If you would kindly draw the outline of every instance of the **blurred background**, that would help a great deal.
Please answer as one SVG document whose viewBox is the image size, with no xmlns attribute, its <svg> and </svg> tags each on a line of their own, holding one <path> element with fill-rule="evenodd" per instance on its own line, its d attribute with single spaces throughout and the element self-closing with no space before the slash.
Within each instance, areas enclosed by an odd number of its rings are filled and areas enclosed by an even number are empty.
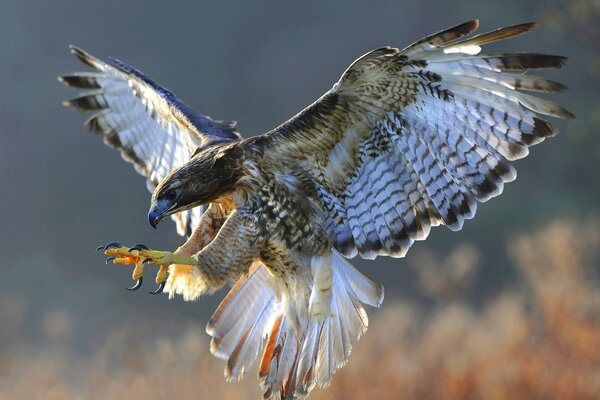
<svg viewBox="0 0 600 400">
<path fill-rule="evenodd" d="M 243 136 L 261 133 L 284 121 L 328 90 L 352 61 L 369 50 L 386 45 L 402 47 L 427 34 L 478 17 L 484 30 L 534 20 L 541 26 L 529 35 L 485 47 L 486 51 L 530 51 L 566 55 L 571 59 L 564 69 L 544 74 L 569 86 L 570 91 L 552 97 L 578 116 L 572 121 L 554 121 L 562 134 L 534 148 L 529 157 L 516 163 L 520 178 L 505 187 L 504 195 L 478 208 L 478 216 L 458 234 L 443 228 L 434 229 L 428 241 L 416 244 L 404 260 L 354 261 L 358 266 L 386 286 L 386 300 L 381 310 L 369 310 L 371 330 L 354 349 L 348 365 L 336 375 L 332 389 L 314 391 L 314 399 L 466 399 L 593 399 L 600 393 L 600 97 L 600 4 L 597 0 L 499 1 L 425 1 L 285 3 L 232 1 L 208 2 L 30 0 L 19 2 L 0 1 L 0 208 L 2 212 L 0 243 L 0 399 L 167 399 L 255 399 L 261 395 L 253 370 L 242 383 L 227 384 L 222 377 L 223 362 L 210 356 L 204 326 L 225 291 L 192 303 L 122 289 L 131 284 L 131 269 L 106 264 L 93 248 L 106 242 L 145 243 L 157 249 L 175 249 L 182 241 L 170 222 L 153 231 L 145 219 L 150 199 L 143 180 L 120 156 L 83 128 L 84 117 L 61 107 L 61 101 L 76 94 L 56 81 L 58 75 L 84 68 L 67 51 L 72 43 L 100 57 L 115 56 L 139 68 L 201 112 L 220 119 L 236 119 Z"/>
</svg>

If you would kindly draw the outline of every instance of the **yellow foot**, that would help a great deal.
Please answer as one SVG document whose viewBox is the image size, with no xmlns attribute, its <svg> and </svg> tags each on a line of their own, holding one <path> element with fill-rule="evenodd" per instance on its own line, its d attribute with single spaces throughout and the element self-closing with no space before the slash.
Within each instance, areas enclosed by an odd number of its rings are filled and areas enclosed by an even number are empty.
<svg viewBox="0 0 600 400">
<path fill-rule="evenodd" d="M 156 265 L 160 267 L 155 280 L 159 287 L 154 291 L 148 293 L 153 294 L 158 294 L 163 291 L 168 275 L 168 265 L 176 263 L 178 264 L 195 265 L 197 260 L 192 257 L 182 256 L 170 252 L 151 250 L 145 245 L 138 244 L 132 247 L 127 247 L 115 242 L 102 246 L 98 246 L 97 251 L 104 250 L 104 254 L 109 256 L 106 260 L 107 265 L 110 260 L 115 264 L 130 265 L 135 265 L 132 276 L 136 283 L 127 290 L 136 290 L 140 288 L 143 282 L 144 265 L 148 263 Z"/>
</svg>

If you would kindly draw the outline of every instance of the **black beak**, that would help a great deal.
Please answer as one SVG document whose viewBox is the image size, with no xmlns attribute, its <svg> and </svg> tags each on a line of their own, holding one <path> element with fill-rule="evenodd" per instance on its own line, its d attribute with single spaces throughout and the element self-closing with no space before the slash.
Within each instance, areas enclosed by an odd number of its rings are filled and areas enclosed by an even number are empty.
<svg viewBox="0 0 600 400">
<path fill-rule="evenodd" d="M 154 228 L 156 228 L 158 223 L 159 223 L 162 218 L 162 214 L 161 216 L 160 213 L 156 213 L 150 212 L 148 214 L 148 218 L 150 225 Z"/>
<path fill-rule="evenodd" d="M 163 200 L 156 203 L 152 203 L 150 209 L 148 213 L 148 218 L 150 225 L 154 228 L 156 228 L 159 222 L 166 216 L 168 211 L 173 208 L 173 204 L 166 204 L 168 201 Z"/>
</svg>

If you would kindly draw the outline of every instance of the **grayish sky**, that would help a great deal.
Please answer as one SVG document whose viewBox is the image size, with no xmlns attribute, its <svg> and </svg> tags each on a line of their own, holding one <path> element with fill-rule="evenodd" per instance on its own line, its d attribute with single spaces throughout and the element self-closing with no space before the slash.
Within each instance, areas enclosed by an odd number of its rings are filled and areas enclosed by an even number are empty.
<svg viewBox="0 0 600 400">
<path fill-rule="evenodd" d="M 517 163 L 519 181 L 507 186 L 505 195 L 479 208 L 479 214 L 460 234 L 438 228 L 423 246 L 444 253 L 460 242 L 470 241 L 485 251 L 477 296 L 482 298 L 512 278 L 504 257 L 505 243 L 511 234 L 560 215 L 583 215 L 598 205 L 597 165 L 589 159 L 600 155 L 593 117 L 598 110 L 598 79 L 589 70 L 599 50 L 577 30 L 553 25 L 558 2 L 484 1 L 297 2 L 195 1 L 184 2 L 103 0 L 98 2 L 42 1 L 0 2 L 0 168 L 2 224 L 0 235 L 0 296 L 14 295 L 24 298 L 27 306 L 25 338 L 36 340 L 40 316 L 49 310 L 63 309 L 74 315 L 74 330 L 83 350 L 108 327 L 126 318 L 156 319 L 157 329 L 170 319 L 205 319 L 222 295 L 190 304 L 123 290 L 130 282 L 130 268 L 103 265 L 103 258 L 92 250 L 98 245 L 114 240 L 132 244 L 141 242 L 160 249 L 174 249 L 181 242 L 172 225 L 164 222 L 156 232 L 147 224 L 146 213 L 150 198 L 142 178 L 113 151 L 104 147 L 99 138 L 83 130 L 84 117 L 61 107 L 62 100 L 76 94 L 55 81 L 59 74 L 83 69 L 68 52 L 68 44 L 75 44 L 100 57 L 115 56 L 142 70 L 198 110 L 219 119 L 235 119 L 244 136 L 261 133 L 284 121 L 328 90 L 352 61 L 369 50 L 386 45 L 402 47 L 424 35 L 475 17 L 481 19 L 483 29 L 540 19 L 548 24 L 523 37 L 493 45 L 487 51 L 505 50 L 546 52 L 566 55 L 573 59 L 563 71 L 550 73 L 573 89 L 555 98 L 581 118 L 571 123 L 557 122 L 557 126 L 566 133 L 532 150 L 532 157 Z M 414 272 L 405 266 L 406 260 L 388 260 L 358 263 L 386 284 L 388 298 L 414 295 Z M 578 157 L 581 148 L 586 157 Z"/>
</svg>

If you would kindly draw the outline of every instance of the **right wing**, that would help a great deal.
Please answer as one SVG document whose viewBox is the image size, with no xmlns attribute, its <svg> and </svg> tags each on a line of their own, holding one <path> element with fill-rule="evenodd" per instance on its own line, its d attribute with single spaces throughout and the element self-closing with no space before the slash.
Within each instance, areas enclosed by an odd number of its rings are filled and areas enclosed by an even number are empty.
<svg viewBox="0 0 600 400">
<path fill-rule="evenodd" d="M 157 84 L 138 70 L 118 60 L 112 60 L 113 64 L 107 64 L 84 51 L 72 46 L 71 51 L 80 61 L 94 69 L 94 71 L 80 72 L 60 76 L 58 80 L 68 86 L 84 90 L 78 97 L 65 101 L 64 105 L 83 112 L 94 112 L 85 122 L 86 128 L 103 135 L 105 144 L 119 150 L 125 160 L 134 164 L 136 171 L 147 177 L 147 187 L 151 192 L 171 171 L 187 162 L 196 149 L 209 143 L 235 141 L 241 138 L 235 127 L 235 122 L 220 121 L 214 120 L 197 112 L 177 98 L 173 93 Z M 177 222 L 177 230 L 180 235 L 191 234 L 204 210 L 202 206 L 171 216 Z"/>
</svg>

